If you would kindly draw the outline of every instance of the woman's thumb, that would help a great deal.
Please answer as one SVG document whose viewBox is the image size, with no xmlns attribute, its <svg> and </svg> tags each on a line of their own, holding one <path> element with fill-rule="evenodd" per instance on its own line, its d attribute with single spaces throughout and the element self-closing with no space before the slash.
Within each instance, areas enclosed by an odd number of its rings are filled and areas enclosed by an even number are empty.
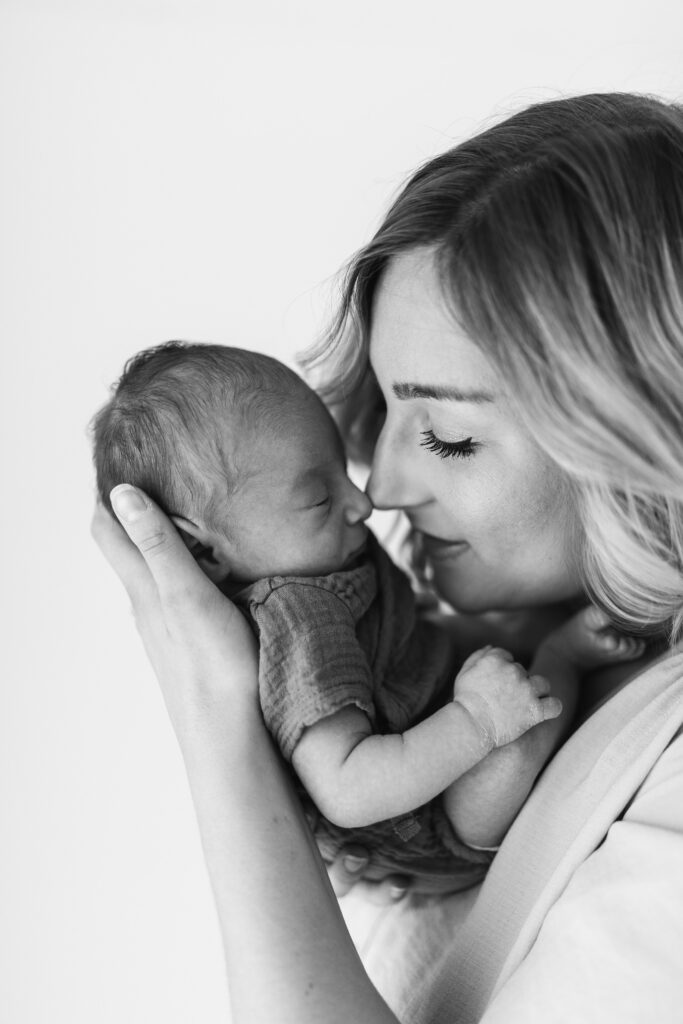
<svg viewBox="0 0 683 1024">
<path fill-rule="evenodd" d="M 147 495 L 132 485 L 120 484 L 111 491 L 110 498 L 115 513 L 124 529 L 143 557 L 159 590 L 160 596 L 167 596 L 175 590 L 188 585 L 185 577 L 188 572 L 193 576 L 199 571 L 170 520 Z"/>
</svg>

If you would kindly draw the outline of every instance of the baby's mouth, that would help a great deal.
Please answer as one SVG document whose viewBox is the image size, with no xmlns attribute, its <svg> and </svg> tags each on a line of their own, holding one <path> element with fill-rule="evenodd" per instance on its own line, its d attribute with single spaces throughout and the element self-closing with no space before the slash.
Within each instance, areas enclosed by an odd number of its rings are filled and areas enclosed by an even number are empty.
<svg viewBox="0 0 683 1024">
<path fill-rule="evenodd" d="M 367 546 L 367 538 L 364 542 L 351 552 L 344 562 L 342 568 L 346 569 L 351 566 L 354 562 L 364 554 Z"/>
</svg>

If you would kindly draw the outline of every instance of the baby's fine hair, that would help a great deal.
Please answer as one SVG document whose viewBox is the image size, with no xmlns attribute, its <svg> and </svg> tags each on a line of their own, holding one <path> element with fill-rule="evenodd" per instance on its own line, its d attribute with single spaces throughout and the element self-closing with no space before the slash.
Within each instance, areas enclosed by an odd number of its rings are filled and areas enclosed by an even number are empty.
<svg viewBox="0 0 683 1024">
<path fill-rule="evenodd" d="M 297 374 L 279 361 L 264 354 L 221 345 L 172 341 L 142 351 L 127 361 L 121 378 L 112 386 L 110 399 L 91 421 L 98 492 L 105 506 L 111 510 L 109 494 L 117 484 L 126 483 L 140 487 L 168 513 L 190 518 L 199 511 L 206 525 L 226 529 L 225 504 L 249 469 L 249 431 L 276 427 L 283 403 L 304 386 Z"/>
<path fill-rule="evenodd" d="M 683 635 L 683 107 L 644 95 L 594 94 L 535 104 L 429 161 L 404 186 L 372 240 L 349 262 L 338 317 L 307 363 L 320 363 L 327 379 L 320 388 L 323 398 L 342 407 L 338 415 L 351 454 L 369 456 L 382 421 L 382 402 L 367 357 L 373 296 L 389 260 L 414 248 L 429 247 L 435 255 L 445 297 L 456 319 L 509 383 L 510 398 L 535 441 L 563 471 L 579 512 L 582 536 L 577 539 L 586 591 L 623 629 L 668 634 L 674 639 Z"/>
</svg>

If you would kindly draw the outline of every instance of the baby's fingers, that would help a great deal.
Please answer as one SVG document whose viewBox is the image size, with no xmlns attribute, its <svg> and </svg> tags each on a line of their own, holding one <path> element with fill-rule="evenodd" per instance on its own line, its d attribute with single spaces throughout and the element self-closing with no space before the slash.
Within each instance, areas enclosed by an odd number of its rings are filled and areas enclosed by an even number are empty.
<svg viewBox="0 0 683 1024">
<path fill-rule="evenodd" d="M 389 875 L 378 881 L 365 881 L 364 875 L 369 865 L 369 855 L 364 848 L 352 844 L 343 848 L 332 863 L 327 866 L 328 874 L 335 894 L 339 900 L 355 888 L 367 901 L 380 906 L 399 901 L 406 893 L 410 884 L 409 879 L 399 875 Z"/>
<path fill-rule="evenodd" d="M 328 874 L 334 891 L 337 898 L 342 898 L 362 879 L 364 871 L 367 869 L 369 858 L 365 850 L 355 846 L 346 846 L 334 861 L 327 866 Z"/>
<path fill-rule="evenodd" d="M 535 724 L 556 718 L 562 713 L 562 702 L 556 697 L 551 696 L 551 683 L 544 675 L 529 675 L 528 681 L 532 688 L 537 699 L 533 704 Z"/>
<path fill-rule="evenodd" d="M 532 686 L 535 694 L 538 698 L 546 697 L 551 693 L 551 685 L 549 680 L 545 676 L 539 675 L 531 675 L 529 678 L 529 682 Z"/>
<path fill-rule="evenodd" d="M 503 648 L 488 645 L 472 652 L 463 663 L 460 670 L 470 669 L 484 660 L 492 661 L 497 658 L 500 661 L 509 662 L 513 662 L 514 658 L 511 652 Z"/>
<path fill-rule="evenodd" d="M 377 906 L 384 906 L 398 902 L 404 898 L 410 889 L 410 879 L 402 875 L 392 875 L 378 882 L 360 882 L 364 898 Z"/>
<path fill-rule="evenodd" d="M 537 703 L 539 711 L 538 723 L 554 719 L 561 715 L 563 707 L 562 702 L 558 697 L 548 696 L 540 699 Z"/>
</svg>

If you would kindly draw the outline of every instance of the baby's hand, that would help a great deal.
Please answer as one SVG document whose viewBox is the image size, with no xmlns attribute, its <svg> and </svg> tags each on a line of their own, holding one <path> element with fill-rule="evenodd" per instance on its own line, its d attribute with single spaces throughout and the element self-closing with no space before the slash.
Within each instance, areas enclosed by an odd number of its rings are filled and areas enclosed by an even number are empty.
<svg viewBox="0 0 683 1024">
<path fill-rule="evenodd" d="M 465 662 L 455 680 L 453 700 L 463 706 L 480 728 L 489 749 L 502 746 L 515 740 L 534 726 L 544 721 L 558 717 L 562 710 L 562 702 L 557 698 L 550 696 L 550 685 L 544 677 L 537 675 L 529 676 L 525 669 L 514 660 L 511 652 L 490 646 L 474 652 Z"/>
</svg>

